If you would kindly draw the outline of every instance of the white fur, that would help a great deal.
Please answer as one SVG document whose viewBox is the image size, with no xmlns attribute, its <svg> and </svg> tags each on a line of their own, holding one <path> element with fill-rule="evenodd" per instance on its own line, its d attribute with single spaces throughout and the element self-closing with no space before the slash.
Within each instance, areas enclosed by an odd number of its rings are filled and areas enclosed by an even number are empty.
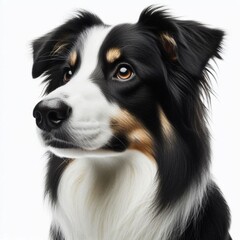
<svg viewBox="0 0 240 240">
<path fill-rule="evenodd" d="M 55 224 L 60 226 L 67 240 L 88 239 L 96 240 L 98 239 L 136 239 L 126 237 L 132 234 L 139 229 L 132 228 L 128 220 L 138 211 L 147 213 L 150 206 L 152 193 L 154 185 L 154 180 L 156 169 L 146 156 L 138 152 L 132 151 L 128 151 L 118 156 L 97 158 L 95 157 L 85 157 L 77 159 L 68 166 L 63 175 L 60 182 L 58 192 L 58 201 L 53 216 Z M 138 222 L 144 221 L 147 215 L 142 214 L 142 219 L 134 220 Z M 122 231 L 127 234 L 125 238 L 118 237 Z"/>
<path fill-rule="evenodd" d="M 98 61 L 98 56 L 99 50 L 106 36 L 112 28 L 108 27 L 104 27 L 94 27 L 85 32 L 76 44 L 81 43 L 80 53 L 81 57 L 81 67 L 68 83 L 58 88 L 43 99 L 46 102 L 53 104 L 55 99 L 61 99 L 72 108 L 72 113 L 69 119 L 62 126 L 62 131 L 66 131 L 71 138 L 72 143 L 76 144 L 81 148 L 87 150 L 93 150 L 98 149 L 107 144 L 113 134 L 110 125 L 111 117 L 115 114 L 118 109 L 116 105 L 109 103 L 101 91 L 97 84 L 92 81 L 91 75 L 96 68 Z M 68 153 L 71 155 L 75 155 L 78 151 L 76 147 L 72 153 L 70 149 L 65 149 L 64 153 Z M 51 151 L 57 152 L 58 148 Z M 63 148 L 59 151 L 62 152 Z"/>
<path fill-rule="evenodd" d="M 156 165 L 143 154 L 137 151 L 129 150 L 121 154 L 114 156 L 106 156 L 96 157 L 92 156 L 79 158 L 73 161 L 64 172 L 59 185 L 58 194 L 58 201 L 56 205 L 53 209 L 53 221 L 54 225 L 59 227 L 67 240 L 123 240 L 127 239 L 136 240 L 144 240 L 148 239 L 155 240 L 166 240 L 173 230 L 179 229 L 180 232 L 185 229 L 190 213 L 198 213 L 208 182 L 208 174 L 203 177 L 203 181 L 197 186 L 193 185 L 185 195 L 171 208 L 165 210 L 158 216 L 154 218 L 157 210 L 152 206 L 158 183 L 156 176 L 157 169 Z"/>
</svg>

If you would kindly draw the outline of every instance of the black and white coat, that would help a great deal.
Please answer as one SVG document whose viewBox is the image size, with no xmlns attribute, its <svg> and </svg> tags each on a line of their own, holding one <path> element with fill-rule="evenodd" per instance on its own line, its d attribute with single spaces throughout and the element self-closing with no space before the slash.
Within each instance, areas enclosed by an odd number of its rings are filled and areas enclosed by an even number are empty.
<svg viewBox="0 0 240 240">
<path fill-rule="evenodd" d="M 196 22 L 177 20 L 169 16 L 160 8 L 149 7 L 142 12 L 137 24 L 123 24 L 115 26 L 107 26 L 95 15 L 82 11 L 75 17 L 51 32 L 33 42 L 33 52 L 34 60 L 32 73 L 34 78 L 45 75 L 46 95 L 36 106 L 33 113 L 37 123 L 39 133 L 48 151 L 49 158 L 46 182 L 46 193 L 51 201 L 52 212 L 51 240 L 231 240 L 228 231 L 230 222 L 229 211 L 221 192 L 211 178 L 209 170 L 210 158 L 209 133 L 206 124 L 206 111 L 203 101 L 204 94 L 208 97 L 210 92 L 207 74 L 207 65 L 210 58 L 218 57 L 223 35 L 222 31 L 208 28 Z"/>
</svg>

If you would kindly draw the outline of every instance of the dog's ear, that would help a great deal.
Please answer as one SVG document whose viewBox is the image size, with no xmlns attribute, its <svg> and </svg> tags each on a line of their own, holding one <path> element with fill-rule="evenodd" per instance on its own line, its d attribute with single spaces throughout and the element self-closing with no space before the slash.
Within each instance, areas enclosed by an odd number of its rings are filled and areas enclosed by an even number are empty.
<svg viewBox="0 0 240 240">
<path fill-rule="evenodd" d="M 177 27 L 178 25 L 177 33 L 175 37 L 176 44 L 177 58 L 179 62 L 190 74 L 198 76 L 201 75 L 203 70 L 206 66 L 210 58 L 216 57 L 221 58 L 219 54 L 224 33 L 221 30 L 208 28 L 196 22 L 190 21 L 177 21 Z"/>
<path fill-rule="evenodd" d="M 76 17 L 68 21 L 64 24 L 57 28 L 51 32 L 37 39 L 32 43 L 33 53 L 33 61 L 32 74 L 33 78 L 37 78 L 57 63 L 63 61 L 65 55 L 69 53 L 72 48 L 77 40 L 79 33 L 84 31 L 85 29 L 94 25 L 99 25 L 103 24 L 101 20 L 95 15 L 85 11 L 83 11 L 78 13 Z"/>
<path fill-rule="evenodd" d="M 40 38 L 35 40 L 32 44 L 33 52 L 33 61 L 34 59 L 32 70 L 32 77 L 35 78 L 39 77 L 41 75 L 49 69 L 55 64 L 62 61 L 63 60 L 63 56 L 68 53 L 73 46 L 75 38 L 74 39 L 74 34 L 69 33 L 67 30 L 61 27 L 59 29 L 47 34 L 44 36 Z"/>
<path fill-rule="evenodd" d="M 32 76 L 33 78 L 37 78 L 38 77 L 46 71 L 49 64 L 49 62 L 51 62 L 50 54 L 52 46 L 51 37 L 52 34 L 50 33 L 44 36 L 33 41 L 32 45 L 33 53 L 33 59 Z"/>
<path fill-rule="evenodd" d="M 219 52 L 221 48 L 221 43 L 224 34 L 222 30 L 208 28 L 196 22 L 192 21 L 182 21 L 172 18 L 167 15 L 165 11 L 160 8 L 149 7 L 142 12 L 139 19 L 139 24 L 141 24 L 148 28 L 148 30 L 153 31 L 156 35 L 159 40 L 162 49 L 169 60 L 173 62 L 178 62 L 186 71 L 194 76 L 200 76 L 210 58 L 216 57 L 220 58 Z"/>
</svg>

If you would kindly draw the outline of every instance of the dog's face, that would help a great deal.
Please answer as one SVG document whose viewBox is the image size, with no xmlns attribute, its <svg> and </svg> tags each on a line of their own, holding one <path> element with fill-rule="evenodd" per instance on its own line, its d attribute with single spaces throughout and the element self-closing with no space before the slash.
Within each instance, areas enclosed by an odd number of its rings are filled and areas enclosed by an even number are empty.
<svg viewBox="0 0 240 240">
<path fill-rule="evenodd" d="M 217 56 L 220 41 L 222 37 L 222 32 L 206 28 L 195 23 L 189 22 L 184 22 L 168 19 L 161 10 L 154 9 L 147 9 L 141 15 L 138 23 L 114 26 L 106 26 L 96 16 L 85 12 L 44 36 L 33 43 L 34 57 L 33 78 L 45 74 L 47 83 L 46 90 L 46 97 L 36 105 L 33 113 L 45 144 L 54 152 L 64 156 L 74 156 L 83 151 L 90 151 L 102 149 L 121 151 L 128 148 L 140 150 L 154 160 L 156 152 L 155 148 L 156 142 L 167 144 L 175 141 L 180 134 L 182 127 L 187 124 L 187 105 L 195 95 L 200 95 L 200 87 L 206 83 L 202 77 L 204 69 L 210 57 Z"/>
</svg>

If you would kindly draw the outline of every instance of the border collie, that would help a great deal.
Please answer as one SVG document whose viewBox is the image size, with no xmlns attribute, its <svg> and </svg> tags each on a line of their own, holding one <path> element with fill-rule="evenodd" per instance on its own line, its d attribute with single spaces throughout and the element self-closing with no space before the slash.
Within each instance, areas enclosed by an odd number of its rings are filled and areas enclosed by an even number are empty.
<svg viewBox="0 0 240 240">
<path fill-rule="evenodd" d="M 208 61 L 212 58 L 220 58 L 221 42 L 224 34 L 221 30 L 209 28 L 197 22 L 178 20 L 168 15 L 162 8 L 150 6 L 142 12 L 137 23 L 112 26 L 106 25 L 94 14 L 84 11 L 79 12 L 74 18 L 33 42 L 33 61 L 32 77 L 45 76 L 45 97 L 34 107 L 33 114 L 41 137 L 48 150 L 49 159 L 46 180 L 46 193 L 51 201 L 52 211 L 52 223 L 50 234 L 52 240 L 231 240 L 229 233 L 230 214 L 226 203 L 220 191 L 209 174 L 210 156 L 209 132 L 207 126 L 205 101 L 210 95 L 209 79 L 207 75 L 209 67 Z"/>
</svg>

